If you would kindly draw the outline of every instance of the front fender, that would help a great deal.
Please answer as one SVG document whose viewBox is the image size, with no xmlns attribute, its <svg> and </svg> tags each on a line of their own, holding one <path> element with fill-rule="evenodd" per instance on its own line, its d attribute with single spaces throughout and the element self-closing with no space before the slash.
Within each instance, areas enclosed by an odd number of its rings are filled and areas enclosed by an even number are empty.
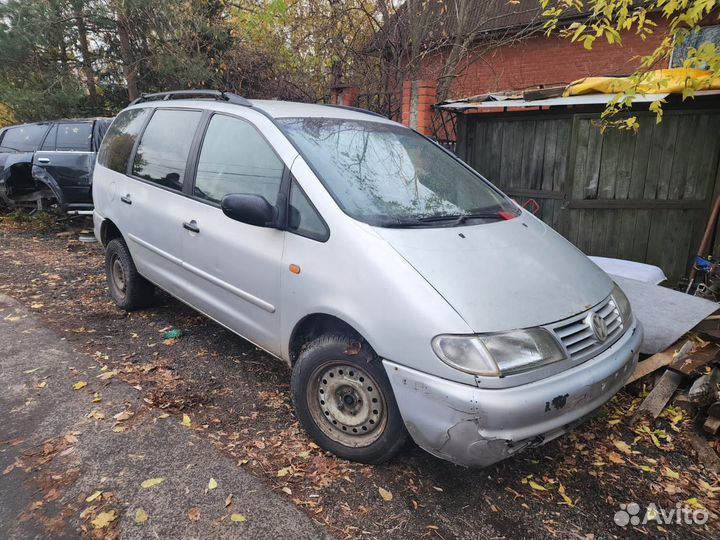
<svg viewBox="0 0 720 540">
<path fill-rule="evenodd" d="M 61 206 L 65 205 L 64 197 L 61 188 L 55 179 L 48 173 L 46 169 L 37 165 L 32 165 L 32 176 L 34 180 L 47 186 L 51 190 Z"/>
</svg>

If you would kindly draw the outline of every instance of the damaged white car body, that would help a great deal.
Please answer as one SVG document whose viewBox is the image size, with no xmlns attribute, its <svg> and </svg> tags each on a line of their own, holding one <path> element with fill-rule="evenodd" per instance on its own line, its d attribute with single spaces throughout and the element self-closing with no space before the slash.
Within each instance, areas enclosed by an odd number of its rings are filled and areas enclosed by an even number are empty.
<svg viewBox="0 0 720 540">
<path fill-rule="evenodd" d="M 293 366 L 292 389 L 297 417 L 320 446 L 348 459 L 378 463 L 399 452 L 408 433 L 417 444 L 434 455 L 464 466 L 485 466 L 564 434 L 611 398 L 634 370 L 643 332 L 620 288 L 580 251 L 438 145 L 394 122 L 362 111 L 318 105 L 249 100 L 218 92 L 185 92 L 150 96 L 120 113 L 102 145 L 93 183 L 96 234 L 106 247 L 106 266 L 111 294 L 121 308 L 134 309 L 147 302 L 154 284 Z"/>
</svg>

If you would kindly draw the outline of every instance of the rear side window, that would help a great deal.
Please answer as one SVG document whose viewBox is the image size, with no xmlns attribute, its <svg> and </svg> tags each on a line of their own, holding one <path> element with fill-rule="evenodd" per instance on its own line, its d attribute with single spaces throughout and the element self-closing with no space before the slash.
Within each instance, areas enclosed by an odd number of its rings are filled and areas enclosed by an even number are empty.
<svg viewBox="0 0 720 540">
<path fill-rule="evenodd" d="M 56 151 L 91 151 L 92 127 L 92 123 L 87 122 L 81 123 L 62 123 L 57 125 Z"/>
<path fill-rule="evenodd" d="M 98 155 L 98 163 L 103 166 L 115 171 L 125 174 L 127 172 L 128 164 L 134 145 L 151 110 L 146 108 L 126 110 L 120 113 L 113 122 L 103 139 Z"/>
<path fill-rule="evenodd" d="M 47 124 L 36 124 L 9 128 L 5 133 L 0 144 L 0 149 L 7 151 L 27 152 L 36 150 L 40 144 L 48 128 Z"/>
<path fill-rule="evenodd" d="M 194 192 L 195 196 L 218 203 L 226 194 L 237 193 L 261 195 L 272 205 L 276 204 L 285 165 L 274 152 L 269 144 L 249 122 L 236 118 L 223 115 L 214 115 L 211 120 L 207 129 L 198 161 Z"/>
<path fill-rule="evenodd" d="M 153 115 L 142 136 L 133 162 L 132 175 L 175 190 L 182 190 L 187 160 L 194 135 L 201 117 L 201 112 L 197 111 L 158 109 Z"/>
</svg>

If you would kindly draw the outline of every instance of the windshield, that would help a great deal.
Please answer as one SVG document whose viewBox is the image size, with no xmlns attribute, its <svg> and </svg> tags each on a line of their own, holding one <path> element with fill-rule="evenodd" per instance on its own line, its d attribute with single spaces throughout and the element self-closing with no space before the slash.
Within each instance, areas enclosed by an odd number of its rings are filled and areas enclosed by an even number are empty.
<svg viewBox="0 0 720 540">
<path fill-rule="evenodd" d="M 460 224 L 470 219 L 501 219 L 503 213 L 517 213 L 517 207 L 508 199 L 484 180 L 438 146 L 409 129 L 399 126 L 375 122 L 327 118 L 284 118 L 278 120 L 284 131 L 298 147 L 319 175 L 328 190 L 345 212 L 357 219 L 373 225 L 395 226 L 449 222 Z"/>
</svg>

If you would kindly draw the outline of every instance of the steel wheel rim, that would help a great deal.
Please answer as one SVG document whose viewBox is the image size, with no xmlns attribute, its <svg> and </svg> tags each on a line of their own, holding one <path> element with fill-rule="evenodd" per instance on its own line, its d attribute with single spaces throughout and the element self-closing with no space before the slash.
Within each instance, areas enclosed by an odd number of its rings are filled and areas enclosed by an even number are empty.
<svg viewBox="0 0 720 540">
<path fill-rule="evenodd" d="M 126 287 L 125 272 L 119 257 L 115 256 L 111 262 L 111 279 L 113 286 L 118 293 L 124 296 L 125 295 Z"/>
<path fill-rule="evenodd" d="M 317 367 L 312 375 L 307 390 L 307 401 L 309 410 L 317 426 L 332 440 L 349 447 L 365 447 L 371 445 L 382 436 L 387 420 L 387 406 L 383 395 L 374 378 L 363 369 L 340 362 L 330 362 Z"/>
</svg>

